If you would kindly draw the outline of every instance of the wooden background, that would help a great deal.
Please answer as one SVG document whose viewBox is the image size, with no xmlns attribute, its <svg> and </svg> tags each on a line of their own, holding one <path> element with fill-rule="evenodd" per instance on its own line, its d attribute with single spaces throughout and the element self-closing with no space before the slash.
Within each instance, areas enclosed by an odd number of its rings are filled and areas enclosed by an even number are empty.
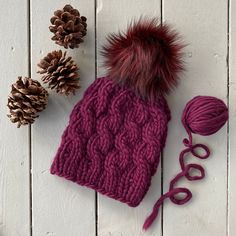
<svg viewBox="0 0 236 236">
<path fill-rule="evenodd" d="M 0 236 L 142 236 L 189 236 L 236 236 L 236 230 L 236 169 L 236 30 L 236 2 L 232 0 L 200 0 L 196 1 L 180 0 L 70 0 L 0 0 L 0 31 L 1 35 L 0 48 L 1 56 L 0 71 L 1 77 L 0 96 L 0 231 Z M 49 174 L 49 168 L 60 141 L 60 137 L 67 123 L 70 111 L 83 94 L 88 85 L 92 83 L 96 77 L 105 74 L 100 65 L 102 61 L 99 52 L 107 34 L 125 28 L 131 19 L 139 18 L 140 15 L 157 16 L 164 22 L 171 23 L 181 34 L 188 45 L 185 49 L 185 59 L 187 68 L 179 87 L 167 98 L 172 112 L 172 119 L 169 125 L 169 133 L 162 163 L 153 179 L 152 186 L 140 206 L 134 209 L 108 198 L 97 194 L 93 191 Z M 10 87 L 18 75 L 29 76 L 40 81 L 36 65 L 42 57 L 52 50 L 59 49 L 50 39 L 52 35 L 48 30 L 49 20 L 55 10 L 61 8 L 69 2 L 88 18 L 88 32 L 85 42 L 79 49 L 69 50 L 69 53 L 80 66 L 82 89 L 73 97 L 62 97 L 51 92 L 48 106 L 34 125 L 17 129 L 15 125 L 10 123 L 6 115 L 8 111 L 6 105 Z M 183 147 L 182 140 L 186 134 L 180 122 L 181 113 L 187 101 L 196 95 L 214 95 L 224 100 L 230 106 L 230 121 L 220 132 L 210 137 L 195 137 L 195 141 L 207 143 L 212 151 L 211 158 L 201 162 L 206 170 L 206 179 L 193 183 L 181 182 L 185 186 L 189 186 L 193 194 L 192 203 L 177 207 L 166 200 L 162 213 L 149 231 L 145 233 L 141 230 L 144 219 L 149 214 L 154 203 L 163 191 L 167 191 L 169 181 L 179 169 L 178 162 L 178 154 Z"/>
</svg>

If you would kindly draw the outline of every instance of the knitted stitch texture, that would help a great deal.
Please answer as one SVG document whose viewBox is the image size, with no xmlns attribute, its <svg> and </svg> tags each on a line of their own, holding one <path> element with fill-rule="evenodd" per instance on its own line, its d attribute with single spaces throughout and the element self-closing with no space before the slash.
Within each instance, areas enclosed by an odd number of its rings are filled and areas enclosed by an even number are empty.
<svg viewBox="0 0 236 236">
<path fill-rule="evenodd" d="M 69 124 L 63 134 L 60 146 L 51 167 L 51 173 L 60 176 L 77 183 L 91 188 L 110 197 L 125 203 L 132 207 L 137 206 L 142 200 L 148 190 L 151 183 L 151 178 L 155 173 L 159 163 L 159 159 L 161 151 L 164 147 L 167 134 L 167 124 L 170 119 L 170 112 L 165 99 L 161 96 L 154 102 L 148 101 L 143 99 L 132 91 L 118 84 L 107 78 L 103 77 L 95 80 L 86 91 L 82 100 L 77 103 L 70 116 Z"/>
</svg>

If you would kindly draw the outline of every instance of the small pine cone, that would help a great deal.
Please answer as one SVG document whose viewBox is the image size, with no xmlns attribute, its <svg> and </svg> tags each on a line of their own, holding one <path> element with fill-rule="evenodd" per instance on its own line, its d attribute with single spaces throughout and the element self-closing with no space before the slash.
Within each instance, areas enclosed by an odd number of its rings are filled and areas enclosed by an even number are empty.
<svg viewBox="0 0 236 236">
<path fill-rule="evenodd" d="M 56 89 L 56 92 L 59 93 L 67 95 L 72 94 L 70 93 L 75 94 L 76 89 L 80 88 L 79 83 L 78 66 L 75 64 L 71 57 L 66 57 L 66 52 L 62 53 L 61 49 L 58 51 L 54 51 L 50 53 L 48 53 L 48 55 L 42 59 L 38 65 L 41 70 L 37 73 L 44 74 L 42 80 L 45 84 L 47 83 L 49 88 L 54 89 Z"/>
<path fill-rule="evenodd" d="M 58 10 L 54 12 L 54 16 L 50 19 L 52 24 L 49 28 L 52 33 L 54 33 L 54 36 L 52 38 L 58 45 L 73 49 L 74 48 L 78 48 L 80 43 L 84 42 L 83 38 L 86 34 L 87 30 L 87 25 L 86 21 L 87 21 L 86 17 L 80 15 L 79 10 L 75 9 L 70 5 L 65 5 L 63 9 L 64 10 Z"/>
<path fill-rule="evenodd" d="M 17 123 L 18 129 L 22 125 L 32 124 L 38 116 L 38 112 L 40 112 L 45 109 L 48 99 L 48 92 L 43 88 L 39 82 L 30 78 L 24 77 L 26 78 L 18 77 L 16 83 L 12 84 L 12 89 L 10 94 L 8 98 L 8 103 L 7 105 L 10 110 L 10 114 L 7 115 L 13 123 Z"/>
</svg>

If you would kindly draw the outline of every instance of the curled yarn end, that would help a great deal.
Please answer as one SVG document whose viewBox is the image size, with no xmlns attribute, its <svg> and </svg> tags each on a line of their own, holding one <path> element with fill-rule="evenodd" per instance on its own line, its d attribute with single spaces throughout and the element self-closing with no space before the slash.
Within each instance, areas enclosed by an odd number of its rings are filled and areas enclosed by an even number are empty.
<svg viewBox="0 0 236 236">
<path fill-rule="evenodd" d="M 179 189 L 175 189 L 175 190 L 170 191 L 162 195 L 157 201 L 153 207 L 152 213 L 147 217 L 143 225 L 143 230 L 147 230 L 152 224 L 158 215 L 160 206 L 162 206 L 162 205 L 166 198 L 168 198 L 179 191 Z"/>
<path fill-rule="evenodd" d="M 157 201 L 153 207 L 152 213 L 147 217 L 143 225 L 143 230 L 147 230 L 152 224 L 158 215 L 159 209 L 160 207 L 163 203 L 165 199 L 169 197 L 170 192 L 169 192 L 165 194 L 160 197 Z"/>
<path fill-rule="evenodd" d="M 158 199 L 153 208 L 152 212 L 146 219 L 143 225 L 143 230 L 147 230 L 152 224 L 158 215 L 159 210 L 162 205 L 166 199 L 169 199 L 174 203 L 178 205 L 180 205 L 184 204 L 189 201 L 192 197 L 192 193 L 186 188 L 174 188 L 174 184 L 182 177 L 185 175 L 185 172 L 180 172 L 171 182 L 170 186 L 170 190 L 164 194 Z M 185 197 L 181 199 L 177 198 L 178 197 L 174 196 L 178 194 L 181 193 L 185 194 Z"/>
<path fill-rule="evenodd" d="M 146 231 L 152 224 L 156 218 L 158 214 L 159 208 L 158 206 L 158 209 L 156 209 L 154 208 L 152 212 L 146 219 L 144 223 L 142 228 Z"/>
</svg>

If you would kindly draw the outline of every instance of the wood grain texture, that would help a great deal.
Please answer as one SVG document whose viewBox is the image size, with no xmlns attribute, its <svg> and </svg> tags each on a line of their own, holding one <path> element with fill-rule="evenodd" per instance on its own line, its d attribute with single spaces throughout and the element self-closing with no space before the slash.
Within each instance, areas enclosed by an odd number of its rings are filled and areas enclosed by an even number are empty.
<svg viewBox="0 0 236 236">
<path fill-rule="evenodd" d="M 16 124 L 12 124 L 6 115 L 8 113 L 7 102 L 7 97 L 11 89 L 10 85 L 16 81 L 18 75 L 28 76 L 28 17 L 27 0 L 11 0 L 9 1 L 0 1 L 0 8 L 4 9 L 4 13 L 0 15 L 0 31 L 2 38 L 0 43 L 1 59 L 0 67 L 1 75 L 1 86 L 0 93 L 1 97 L 0 102 L 1 111 L 0 116 L 0 160 L 0 235 L 13 236 L 18 235 L 27 236 L 29 235 L 30 223 L 29 218 L 30 214 L 29 201 L 29 166 L 28 143 L 28 127 L 16 128 Z"/>
<path fill-rule="evenodd" d="M 170 179 L 174 177 L 180 169 L 178 162 L 178 156 L 183 147 L 182 141 L 184 137 L 187 137 L 184 129 L 180 122 L 181 114 L 186 102 L 196 95 L 212 95 L 227 101 L 227 1 L 222 0 L 218 1 L 211 0 L 207 1 L 191 1 L 185 0 L 181 1 L 169 0 L 163 2 L 164 21 L 172 22 L 184 37 L 184 42 L 188 44 L 185 50 L 185 57 L 187 70 L 177 90 L 169 96 L 169 102 L 172 113 L 172 120 L 169 127 L 169 133 L 166 148 L 164 154 L 164 189 L 167 191 Z M 189 204 L 182 206 L 176 206 L 167 201 L 164 206 L 163 219 L 164 235 L 186 236 L 190 234 L 193 236 L 207 236 L 211 235 L 218 236 L 226 235 L 227 223 L 226 225 L 227 209 L 227 127 L 225 126 L 217 134 L 207 137 L 194 136 L 194 143 L 201 143 L 206 144 L 210 147 L 211 155 L 209 159 L 204 161 L 200 161 L 206 172 L 206 178 L 202 181 L 190 183 L 186 181 L 181 181 L 181 186 L 188 186 L 193 193 L 193 197 Z M 191 162 L 200 162 L 190 157 Z"/>
<path fill-rule="evenodd" d="M 32 128 L 32 152 L 33 174 L 33 236 L 51 235 L 62 236 L 68 235 L 73 236 L 80 235 L 91 236 L 95 235 L 95 210 L 94 191 L 80 186 L 57 176 L 50 175 L 49 169 L 56 151 L 59 145 L 62 133 L 68 122 L 70 113 L 73 107 L 82 96 L 84 91 L 88 85 L 92 83 L 95 78 L 95 48 L 94 25 L 94 0 L 69 1 L 63 0 L 59 1 L 55 0 L 45 1 L 47 0 L 33 0 L 31 8 L 32 30 L 32 71 L 33 77 L 40 80 L 40 76 L 36 72 L 37 68 L 36 65 L 42 57 L 52 50 L 59 49 L 63 49 L 50 40 L 52 36 L 48 28 L 50 24 L 50 19 L 56 9 L 62 9 L 64 5 L 69 3 L 74 7 L 79 9 L 80 13 L 88 18 L 88 33 L 84 44 L 78 49 L 68 50 L 69 54 L 80 67 L 81 83 L 82 88 L 77 92 L 76 96 L 72 96 L 66 97 L 50 91 L 50 95 L 48 107 L 41 115 Z"/>
<path fill-rule="evenodd" d="M 148 231 L 146 233 L 142 232 L 142 226 L 146 217 L 150 212 L 156 200 L 161 195 L 161 170 L 159 165 L 158 171 L 153 178 L 151 187 L 141 204 L 135 208 L 131 208 L 122 203 L 110 199 L 99 194 L 98 199 L 98 236 L 122 236 L 161 235 L 161 219 L 158 220 L 159 224 L 157 224 Z M 143 0 L 135 1 L 137 0 L 128 0 L 130 1 L 122 0 L 118 1 L 114 0 L 97 0 L 97 44 L 98 66 L 97 70 L 99 76 L 105 75 L 105 71 L 102 67 L 103 59 L 99 53 L 103 45 L 106 41 L 106 35 L 109 33 L 125 30 L 130 22 L 135 19 L 139 19 L 141 15 L 145 16 L 145 15 L 153 17 L 160 17 L 161 7 L 160 1 L 154 0 L 147 1 Z"/>
<path fill-rule="evenodd" d="M 190 236 L 236 236 L 236 186 L 234 182 L 236 178 L 235 168 L 236 164 L 236 61 L 236 2 L 232 0 L 183 1 L 169 0 L 69 0 L 14 0 L 5 1 L 1 0 L 0 5 L 2 12 L 0 16 L 0 31 L 2 38 L 0 44 L 1 58 L 0 69 L 1 73 L 0 106 L 1 110 L 0 117 L 0 236 L 143 236 Z M 99 53 L 108 33 L 124 30 L 130 21 L 144 15 L 161 17 L 161 4 L 164 21 L 174 26 L 182 35 L 187 46 L 185 50 L 186 71 L 182 78 L 180 85 L 168 98 L 172 114 L 164 156 L 164 191 L 168 189 L 169 182 L 179 170 L 178 155 L 183 148 L 182 139 L 187 136 L 180 121 L 182 111 L 187 101 L 196 95 L 213 95 L 229 102 L 230 110 L 229 135 L 226 126 L 216 134 L 209 137 L 194 136 L 194 142 L 207 144 L 213 152 L 208 160 L 199 161 L 190 157 L 191 162 L 202 163 L 207 174 L 203 181 L 193 182 L 182 181 L 180 186 L 188 186 L 194 195 L 190 203 L 183 206 L 175 206 L 168 200 L 164 202 L 163 220 L 160 214 L 148 232 L 142 232 L 142 224 L 161 193 L 161 165 L 152 181 L 152 185 L 142 203 L 135 209 L 98 194 L 97 227 L 96 233 L 96 208 L 94 191 L 50 174 L 49 169 L 56 151 L 60 143 L 60 137 L 67 124 L 72 107 L 80 100 L 85 90 L 95 80 L 95 70 L 100 77 L 106 72 L 102 67 L 103 60 Z M 75 96 L 65 97 L 50 91 L 49 105 L 32 126 L 31 138 L 32 186 L 30 185 L 30 156 L 29 127 L 18 128 L 5 116 L 8 112 L 6 105 L 10 87 L 19 75 L 27 76 L 30 68 L 32 72 L 32 78 L 40 80 L 40 75 L 36 73 L 38 61 L 49 52 L 56 49 L 64 49 L 58 46 L 50 39 L 52 35 L 49 30 L 50 18 L 55 10 L 62 8 L 66 4 L 71 4 L 88 18 L 88 33 L 84 44 L 78 49 L 67 51 L 80 66 L 81 82 L 82 87 Z M 227 11 L 229 1 L 229 48 L 227 38 Z M 30 216 L 31 209 L 33 218 L 31 235 Z M 32 210 L 30 206 L 30 191 L 32 187 Z M 229 49 L 229 64 L 227 66 L 227 53 Z M 27 39 L 31 31 L 31 41 Z M 97 68 L 95 61 L 97 53 Z M 226 87 L 229 78 L 229 88 Z M 96 26 L 97 38 L 95 34 Z"/>
<path fill-rule="evenodd" d="M 235 13 L 236 9 L 236 2 L 232 0 L 230 2 L 229 35 L 229 105 L 230 111 L 229 134 L 229 181 L 228 190 L 229 196 L 228 201 L 229 199 L 228 212 L 228 236 L 232 236 L 236 235 L 236 223 L 235 225 L 236 219 L 236 186 L 235 182 L 236 178 L 236 170 L 235 172 L 236 164 L 236 119 L 236 62 L 236 17 Z"/>
</svg>

